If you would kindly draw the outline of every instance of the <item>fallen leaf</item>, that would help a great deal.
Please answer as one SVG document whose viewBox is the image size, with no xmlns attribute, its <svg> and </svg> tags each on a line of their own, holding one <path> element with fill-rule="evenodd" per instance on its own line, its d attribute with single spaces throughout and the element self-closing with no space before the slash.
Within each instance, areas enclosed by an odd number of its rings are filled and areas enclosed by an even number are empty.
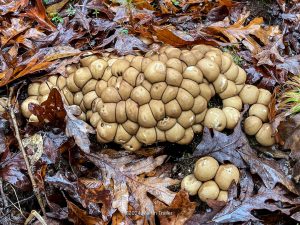
<svg viewBox="0 0 300 225">
<path fill-rule="evenodd" d="M 149 172 L 153 170 L 164 162 L 166 156 L 162 155 L 155 158 L 151 157 L 143 158 L 139 158 L 134 154 L 127 152 L 118 153 L 111 150 L 103 153 L 91 154 L 86 154 L 87 158 L 97 166 L 102 171 L 104 187 L 108 188 L 111 184 L 111 178 L 113 181 L 113 208 L 118 209 L 123 215 L 127 215 L 128 209 L 129 197 L 134 197 L 136 203 L 139 211 L 144 214 L 146 213 L 152 215 L 155 213 L 154 206 L 151 200 L 146 194 L 149 193 L 161 201 L 168 205 L 170 205 L 175 197 L 175 193 L 165 188 L 171 185 L 178 184 L 178 181 L 167 177 L 152 177 L 146 178 L 138 177 L 138 175 Z"/>
<path fill-rule="evenodd" d="M 53 4 L 47 7 L 46 12 L 50 15 L 52 15 L 59 12 L 69 1 L 70 0 L 63 0 L 55 4 Z"/>
<path fill-rule="evenodd" d="M 194 212 L 196 207 L 196 203 L 189 200 L 189 195 L 186 191 L 180 190 L 176 195 L 170 206 L 168 206 L 157 200 L 154 200 L 154 201 L 156 216 L 157 214 L 161 225 L 182 225 L 192 216 Z"/>
</svg>

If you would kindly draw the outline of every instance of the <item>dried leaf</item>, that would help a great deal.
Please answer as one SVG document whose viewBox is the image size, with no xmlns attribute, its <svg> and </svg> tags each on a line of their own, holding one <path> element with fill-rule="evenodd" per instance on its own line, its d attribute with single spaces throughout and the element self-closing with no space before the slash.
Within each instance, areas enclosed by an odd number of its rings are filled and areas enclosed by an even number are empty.
<svg viewBox="0 0 300 225">
<path fill-rule="evenodd" d="M 47 7 L 46 11 L 49 15 L 57 13 L 70 1 L 68 0 L 63 0 L 55 4 L 51 5 Z"/>
<path fill-rule="evenodd" d="M 156 177 L 143 178 L 137 176 L 141 174 L 149 172 L 162 164 L 167 156 L 159 156 L 155 158 L 151 157 L 137 159 L 139 158 L 135 155 L 127 152 L 119 153 L 112 151 L 107 151 L 103 153 L 93 154 L 86 154 L 88 159 L 101 169 L 104 185 L 107 189 L 111 184 L 111 178 L 113 181 L 113 207 L 119 210 L 123 215 L 127 215 L 129 196 L 133 196 L 137 205 L 142 213 L 147 213 L 154 214 L 154 207 L 152 202 L 146 193 L 150 193 L 161 201 L 169 205 L 173 200 L 176 195 L 165 187 L 179 183 L 178 181 L 170 178 Z"/>
<path fill-rule="evenodd" d="M 176 195 L 173 201 L 170 206 L 168 206 L 157 200 L 154 201 L 155 209 L 156 213 L 158 216 L 161 225 L 182 225 L 192 216 L 194 212 L 196 207 L 196 203 L 189 200 L 189 196 L 187 192 L 180 190 Z"/>
</svg>

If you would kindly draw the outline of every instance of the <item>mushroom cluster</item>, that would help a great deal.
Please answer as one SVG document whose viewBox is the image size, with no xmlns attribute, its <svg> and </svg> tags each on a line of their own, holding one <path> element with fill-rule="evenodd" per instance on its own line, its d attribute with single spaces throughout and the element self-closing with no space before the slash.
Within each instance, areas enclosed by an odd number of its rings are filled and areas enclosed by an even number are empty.
<svg viewBox="0 0 300 225">
<path fill-rule="evenodd" d="M 27 105 L 31 102 L 39 104 L 46 100 L 52 87 L 57 87 L 70 105 L 79 105 L 82 111 L 80 118 L 89 122 L 97 131 L 97 140 L 102 143 L 114 142 L 122 145 L 125 149 L 133 151 L 138 149 L 143 145 L 150 145 L 154 143 L 167 141 L 182 144 L 187 144 L 191 142 L 195 133 L 200 133 L 204 126 L 221 131 L 226 128 L 231 129 L 235 127 L 239 119 L 243 104 L 254 104 L 251 108 L 251 115 L 266 122 L 267 116 L 266 105 L 269 101 L 269 92 L 251 85 L 245 85 L 246 77 L 245 71 L 233 62 L 231 55 L 211 46 L 203 45 L 197 45 L 190 50 L 177 48 L 169 46 L 163 46 L 157 53 L 149 52 L 145 55 L 119 57 L 108 55 L 100 58 L 94 55 L 81 59 L 79 64 L 66 66 L 67 78 L 60 76 L 52 76 L 42 83 L 35 82 L 29 85 L 28 92 L 29 97 L 22 104 L 23 115 L 31 121 L 37 121 L 36 117 L 29 112 Z M 261 144 L 268 145 L 273 144 L 272 132 L 266 123 L 255 132 L 251 130 Z M 215 108 L 208 108 L 208 103 L 215 94 L 219 95 L 223 101 L 223 109 Z M 246 125 L 257 122 L 248 121 Z M 264 140 L 267 135 L 270 141 Z"/>
<path fill-rule="evenodd" d="M 199 159 L 195 164 L 194 170 L 193 174 L 188 175 L 184 177 L 181 183 L 181 188 L 187 191 L 189 195 L 193 196 L 197 194 L 201 200 L 205 202 L 209 199 L 221 201 L 227 201 L 228 197 L 228 190 L 230 186 L 233 181 L 237 184 L 240 178 L 240 174 L 238 169 L 235 165 L 231 164 L 227 164 L 219 165 L 218 161 L 213 158 L 214 157 L 206 156 Z"/>
</svg>

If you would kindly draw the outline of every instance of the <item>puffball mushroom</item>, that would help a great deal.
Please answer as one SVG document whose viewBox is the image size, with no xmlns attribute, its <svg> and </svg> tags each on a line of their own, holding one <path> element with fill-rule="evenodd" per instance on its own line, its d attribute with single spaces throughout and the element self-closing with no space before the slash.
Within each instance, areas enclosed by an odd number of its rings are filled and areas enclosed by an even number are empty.
<svg viewBox="0 0 300 225">
<path fill-rule="evenodd" d="M 250 135 L 256 135 L 259 142 L 265 145 L 274 142 L 268 130 L 262 123 L 267 121 L 268 113 L 267 107 L 272 96 L 269 91 L 250 85 L 245 85 L 246 73 L 243 69 L 235 64 L 230 54 L 225 53 L 214 47 L 206 45 L 197 45 L 190 50 L 177 48 L 170 46 L 163 46 L 160 50 L 150 51 L 143 56 L 128 55 L 121 57 L 106 53 L 101 57 L 93 55 L 88 55 L 80 60 L 80 63 L 66 66 L 67 77 L 52 75 L 45 82 L 40 81 L 32 83 L 28 88 L 28 100 L 24 101 L 22 111 L 25 117 L 35 119 L 28 111 L 28 102 L 33 100 L 40 104 L 46 100 L 53 86 L 60 91 L 67 104 L 79 106 L 82 111 L 77 117 L 88 122 L 97 129 L 97 140 L 102 143 L 114 142 L 120 144 L 126 149 L 132 151 L 139 149 L 143 144 L 150 145 L 159 142 L 167 141 L 182 144 L 187 144 L 191 142 L 195 133 L 203 132 L 203 126 L 221 131 L 226 128 L 233 129 L 239 120 L 243 104 L 250 104 L 249 116 L 246 120 L 244 126 L 245 132 Z M 223 103 L 223 109 L 208 107 L 211 99 L 214 95 L 219 95 Z M 266 137 L 269 142 L 262 140 L 261 136 Z"/>
<path fill-rule="evenodd" d="M 215 181 L 221 190 L 223 190 L 227 191 L 230 185 L 234 180 L 236 184 L 237 183 L 238 183 L 240 178 L 240 174 L 238 169 L 235 165 L 231 164 L 227 164 L 223 165 L 220 165 L 214 179 L 215 179 Z"/>
<path fill-rule="evenodd" d="M 208 156 L 206 156 L 201 158 L 195 163 L 194 172 L 194 176 L 199 180 L 203 182 L 206 181 L 211 180 L 215 176 L 217 171 L 219 167 L 219 163 L 212 157 Z"/>
<path fill-rule="evenodd" d="M 206 202 L 208 199 L 212 199 L 213 200 L 217 199 L 220 190 L 218 186 L 214 181 L 211 180 L 206 182 L 201 185 L 198 191 L 198 195 L 201 200 L 202 201 Z"/>
<path fill-rule="evenodd" d="M 219 194 L 216 200 L 226 202 L 228 201 L 228 192 L 226 191 L 221 190 L 219 193 Z"/>
<path fill-rule="evenodd" d="M 27 118 L 28 118 L 33 114 L 29 111 L 28 107 L 30 103 L 33 103 L 38 105 L 40 104 L 38 100 L 32 99 L 27 99 L 23 101 L 21 105 L 21 111 L 23 115 Z"/>
<path fill-rule="evenodd" d="M 183 180 L 181 182 L 181 189 L 185 190 L 187 191 L 189 195 L 193 196 L 196 195 L 199 189 L 202 184 L 202 182 L 197 180 L 194 176 L 195 175 L 191 174 L 183 178 Z"/>
<path fill-rule="evenodd" d="M 259 143 L 264 146 L 270 146 L 274 144 L 275 142 L 275 138 L 271 135 L 273 135 L 272 127 L 271 124 L 267 123 L 264 123 L 257 133 L 256 133 L 255 137 L 258 142 Z"/>
<path fill-rule="evenodd" d="M 226 116 L 222 110 L 217 108 L 210 108 L 209 110 L 208 108 L 204 121 L 204 125 L 209 128 L 212 128 L 218 131 L 221 131 L 225 129 L 227 121 L 226 118 Z"/>
</svg>

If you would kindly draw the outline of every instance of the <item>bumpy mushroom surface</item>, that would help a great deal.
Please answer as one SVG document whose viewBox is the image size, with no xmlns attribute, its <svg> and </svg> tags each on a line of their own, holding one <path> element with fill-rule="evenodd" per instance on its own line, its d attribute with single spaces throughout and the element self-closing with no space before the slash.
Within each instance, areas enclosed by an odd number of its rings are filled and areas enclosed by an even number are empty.
<svg viewBox="0 0 300 225">
<path fill-rule="evenodd" d="M 57 88 L 69 105 L 78 105 L 83 112 L 77 117 L 88 122 L 97 129 L 97 140 L 104 143 L 113 141 L 121 145 L 126 149 L 132 151 L 139 149 L 143 145 L 149 145 L 162 141 L 167 141 L 182 144 L 187 144 L 191 142 L 195 133 L 203 132 L 203 126 L 221 131 L 226 128 L 233 129 L 236 125 L 244 104 L 252 104 L 249 115 L 257 117 L 266 123 L 268 113 L 267 108 L 272 96 L 269 91 L 250 85 L 245 85 L 247 74 L 242 68 L 235 64 L 230 54 L 224 53 L 215 47 L 204 45 L 197 45 L 190 50 L 177 48 L 170 46 L 164 46 L 156 52 L 151 51 L 142 56 L 127 55 L 121 58 L 108 53 L 100 57 L 93 55 L 88 55 L 80 60 L 80 63 L 66 66 L 67 77 L 59 76 L 50 76 L 46 81 L 32 83 L 28 88 L 28 100 L 24 101 L 22 111 L 24 115 L 32 121 L 37 120 L 27 111 L 29 99 L 34 100 L 38 103 L 45 101 L 53 87 Z M 211 108 L 209 102 L 216 95 L 220 96 L 223 103 L 223 110 L 216 108 Z M 254 122 L 249 119 L 244 125 L 247 134 L 258 134 L 259 124 L 250 129 Z M 266 135 L 266 131 L 260 131 L 261 134 Z M 99 124 L 104 125 L 100 130 Z M 263 142 L 258 135 L 259 142 Z"/>
<path fill-rule="evenodd" d="M 181 182 L 181 189 L 185 190 L 192 196 L 196 195 L 199 189 L 202 184 L 202 182 L 196 179 L 194 175 L 192 174 L 190 174 L 183 178 L 183 180 Z"/>
<path fill-rule="evenodd" d="M 218 196 L 220 191 L 218 186 L 215 181 L 210 180 L 202 184 L 200 188 L 199 187 L 198 195 L 201 200 L 205 202 L 209 199 L 216 200 Z"/>
<path fill-rule="evenodd" d="M 232 164 L 224 164 L 226 165 L 222 165 L 219 167 L 215 177 L 215 181 L 218 185 L 221 190 L 223 190 L 227 191 L 230 185 L 234 180 L 236 184 L 237 183 L 238 183 L 240 178 L 240 174 L 238 168 Z"/>
<path fill-rule="evenodd" d="M 194 174 L 197 179 L 201 181 L 207 181 L 212 179 L 215 175 L 219 167 L 219 164 L 213 157 L 207 156 L 199 159 L 195 164 L 194 170 Z"/>
</svg>

